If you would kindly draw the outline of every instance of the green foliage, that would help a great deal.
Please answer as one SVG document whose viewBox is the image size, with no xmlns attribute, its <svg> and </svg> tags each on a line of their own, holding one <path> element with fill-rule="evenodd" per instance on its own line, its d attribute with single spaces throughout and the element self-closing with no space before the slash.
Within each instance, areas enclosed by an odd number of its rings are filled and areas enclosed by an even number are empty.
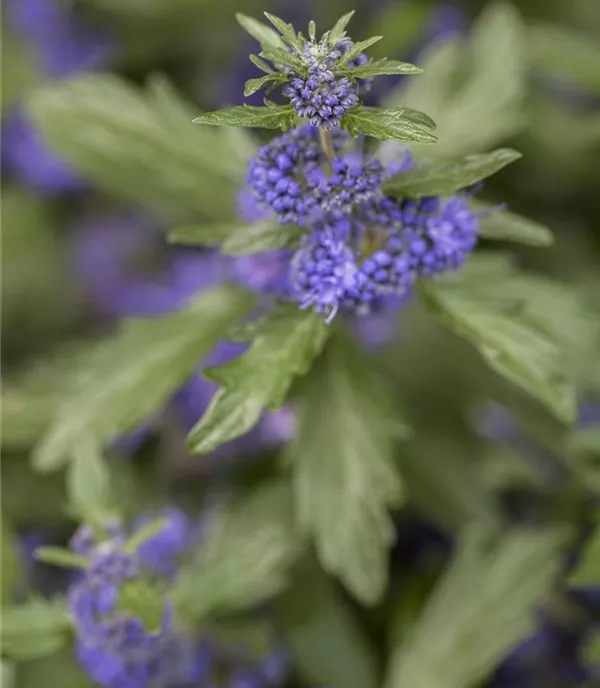
<svg viewBox="0 0 600 688">
<path fill-rule="evenodd" d="M 543 329 L 527 311 L 527 291 L 516 294 L 490 294 L 487 283 L 499 278 L 503 287 L 513 279 L 512 271 L 484 276 L 477 270 L 477 260 L 472 258 L 473 270 L 465 268 L 459 275 L 440 279 L 423 286 L 422 292 L 431 311 L 456 332 L 474 345 L 491 368 L 539 400 L 561 420 L 568 423 L 575 418 L 575 397 L 573 385 L 565 371 L 565 357 L 555 338 Z M 516 281 L 519 273 L 513 273 Z"/>
<path fill-rule="evenodd" d="M 447 196 L 476 184 L 484 179 L 491 176 L 506 166 L 522 157 L 520 153 L 510 149 L 500 149 L 486 154 L 470 155 L 454 162 L 424 161 L 412 170 L 400 173 L 391 178 L 385 185 L 385 191 L 390 195 L 402 197 Z"/>
<path fill-rule="evenodd" d="M 394 539 L 394 528 L 388 510 L 402 501 L 401 481 L 394 465 L 394 438 L 405 431 L 392 410 L 390 399 L 382 382 L 373 372 L 365 355 L 347 340 L 342 341 L 335 339 L 307 379 L 299 401 L 299 429 L 287 452 L 287 459 L 291 466 L 298 520 L 304 529 L 314 537 L 317 553 L 325 570 L 340 577 L 349 590 L 365 604 L 373 604 L 381 598 L 387 584 L 388 550 Z"/>
<path fill-rule="evenodd" d="M 23 604 L 3 608 L 0 635 L 3 656 L 17 661 L 33 659 L 52 654 L 68 644 L 70 640 L 70 624 L 64 600 L 51 600 L 35 599 Z"/>
<path fill-rule="evenodd" d="M 106 74 L 95 74 L 50 84 L 35 91 L 29 103 L 29 111 L 45 137 L 57 152 L 100 187 L 119 197 L 142 204 L 170 217 L 205 217 L 224 221 L 224 208 L 233 208 L 238 186 L 242 184 L 247 162 L 247 145 L 239 146 L 239 138 L 205 128 L 192 126 L 194 112 L 165 81 L 154 81 L 149 90 L 141 92 L 118 77 Z"/>
<path fill-rule="evenodd" d="M 338 19 L 336 23 L 330 31 L 328 35 L 328 41 L 331 48 L 335 47 L 346 35 L 345 29 L 355 13 L 354 9 L 353 11 L 349 12 Z"/>
<path fill-rule="evenodd" d="M 403 142 L 437 143 L 437 137 L 422 127 L 414 123 L 414 117 L 403 116 L 403 110 L 394 110 L 374 108 L 361 108 L 344 116 L 342 121 L 343 126 L 348 129 L 351 135 L 355 137 L 359 133 L 381 140 L 391 140 Z"/>
<path fill-rule="evenodd" d="M 525 636 L 534 623 L 536 606 L 544 599 L 557 574 L 563 537 L 557 532 L 545 530 L 515 530 L 499 538 L 497 542 L 488 542 L 474 527 L 464 533 L 457 552 L 447 570 L 432 592 L 409 638 L 394 651 L 384 688 L 461 688 L 476 685 L 485 678 L 511 646 Z"/>
<path fill-rule="evenodd" d="M 253 18 L 241 13 L 236 13 L 236 18 L 239 24 L 253 37 L 258 40 L 263 48 L 270 47 L 284 49 L 285 45 L 278 33 L 271 28 Z"/>
<path fill-rule="evenodd" d="M 600 576 L 600 527 L 596 525 L 595 530 L 586 543 L 581 557 L 569 577 L 569 584 L 573 586 L 597 586 Z"/>
<path fill-rule="evenodd" d="M 46 688 L 94 688 L 98 685 L 91 681 L 77 664 L 73 649 L 69 647 L 51 655 L 31 661 L 19 663 L 17 671 L 18 688 L 38 688 L 42 686 Z M 11 688 L 3 683 L 3 688 Z"/>
<path fill-rule="evenodd" d="M 78 442 L 73 446 L 72 457 L 69 463 L 66 478 L 70 510 L 84 521 L 100 524 L 114 516 L 114 506 L 112 498 L 109 469 L 101 453 L 101 449 L 93 438 L 83 433 Z"/>
<path fill-rule="evenodd" d="M 73 457 L 86 435 L 102 446 L 156 413 L 237 319 L 246 313 L 253 301 L 249 295 L 234 287 L 220 287 L 204 293 L 183 310 L 165 317 L 133 319 L 124 324 L 116 335 L 100 342 L 80 361 L 73 386 L 57 413 L 52 425 L 37 447 L 34 456 L 35 467 L 44 471 L 54 470 Z"/>
<path fill-rule="evenodd" d="M 332 584 L 315 565 L 304 565 L 293 580 L 293 587 L 281 597 L 277 605 L 278 619 L 283 631 L 283 636 L 293 664 L 308 683 L 317 687 L 343 686 L 347 688 L 375 688 L 379 685 L 374 653 L 360 625 L 347 604 Z"/>
<path fill-rule="evenodd" d="M 428 156 L 437 156 L 452 159 L 490 149 L 517 131 L 524 123 L 523 106 L 526 84 L 526 35 L 522 20 L 514 6 L 505 2 L 495 2 L 487 5 L 468 37 L 463 39 L 453 38 L 435 46 L 420 60 L 425 73 L 419 78 L 399 87 L 387 100 L 388 106 L 397 108 L 406 105 L 428 113 L 438 124 L 439 145 L 424 152 Z"/>
<path fill-rule="evenodd" d="M 354 78 L 366 78 L 383 75 L 413 75 L 420 74 L 424 71 L 415 65 L 395 60 L 391 60 L 383 58 L 379 60 L 371 61 L 357 67 L 341 70 L 341 73 Z"/>
<path fill-rule="evenodd" d="M 216 126 L 251 127 L 287 130 L 295 118 L 292 106 L 278 106 L 274 105 L 262 106 L 252 106 L 244 105 L 202 114 L 194 119 L 194 123 Z"/>
<path fill-rule="evenodd" d="M 471 206 L 475 212 L 481 213 L 479 220 L 479 234 L 486 239 L 518 242 L 523 244 L 540 247 L 553 245 L 554 237 L 548 228 L 534 221 L 511 212 L 488 206 L 480 202 L 472 201 Z"/>
<path fill-rule="evenodd" d="M 183 566 L 170 596 L 182 619 L 198 620 L 211 616 L 234 612 L 261 603 L 284 589 L 288 582 L 288 571 L 305 548 L 294 524 L 289 486 L 283 482 L 271 480 L 217 513 L 212 519 L 211 530 L 196 557 L 191 563 Z"/>
<path fill-rule="evenodd" d="M 244 96 L 251 96 L 259 90 L 268 85 L 275 85 L 278 83 L 283 83 L 287 78 L 283 75 L 272 73 L 259 78 L 251 79 L 246 82 L 244 90 Z"/>
<path fill-rule="evenodd" d="M 17 539 L 6 517 L 3 512 L 0 524 L 0 570 L 1 574 L 0 581 L 0 602 L 3 607 L 10 602 L 15 592 L 16 587 L 21 577 L 21 573 L 22 565 L 19 556 Z"/>
<path fill-rule="evenodd" d="M 595 93 L 600 95 L 600 47 L 598 43 L 581 31 L 576 32 L 562 26 L 538 23 L 528 27 L 527 39 L 528 53 L 533 67 L 545 71 L 569 78 Z"/>
<path fill-rule="evenodd" d="M 296 32 L 291 24 L 285 22 L 275 15 L 265 12 L 264 14 L 269 21 L 280 33 L 287 44 L 298 52 L 300 52 L 303 45 L 303 41 Z"/>
<path fill-rule="evenodd" d="M 246 433 L 254 427 L 266 409 L 274 411 L 282 406 L 294 377 L 305 373 L 322 348 L 329 333 L 322 317 L 311 311 L 302 311 L 294 304 L 276 311 L 262 322 L 248 351 L 233 361 L 225 365 L 209 369 L 206 374 L 221 385 L 204 416 L 191 431 L 188 440 L 191 450 L 197 453 L 209 453 L 222 444 Z"/>
<path fill-rule="evenodd" d="M 68 549 L 52 546 L 46 546 L 35 549 L 35 558 L 40 562 L 55 566 L 64 568 L 83 569 L 87 568 L 89 561 L 86 557 L 76 554 Z"/>
<path fill-rule="evenodd" d="M 484 479 L 483 466 L 467 454 L 463 447 L 448 441 L 430 439 L 425 441 L 407 443 L 401 452 L 399 466 L 404 484 L 411 503 L 415 508 L 436 524 L 445 532 L 456 532 L 471 522 L 475 522 L 491 524 L 500 521 L 500 510 L 498 502 Z"/>
<path fill-rule="evenodd" d="M 131 618 L 138 619 L 148 633 L 155 634 L 160 631 L 165 615 L 165 600 L 155 584 L 143 578 L 136 578 L 135 580 L 127 581 L 120 586 L 117 604 L 117 609 Z"/>
</svg>

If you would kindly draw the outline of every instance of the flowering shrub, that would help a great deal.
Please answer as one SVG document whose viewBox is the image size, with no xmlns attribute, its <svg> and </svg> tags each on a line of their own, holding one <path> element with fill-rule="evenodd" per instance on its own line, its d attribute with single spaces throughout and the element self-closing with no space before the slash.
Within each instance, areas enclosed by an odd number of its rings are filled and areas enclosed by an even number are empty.
<svg viewBox="0 0 600 688">
<path fill-rule="evenodd" d="M 305 33 L 267 11 L 267 24 L 241 13 L 236 20 L 258 45 L 243 95 L 261 103 L 199 113 L 161 76 L 142 88 L 114 74 L 86 73 L 116 59 L 123 73 L 137 78 L 148 50 L 179 66 L 187 49 L 221 67 L 216 42 L 185 41 L 188 4 L 98 2 L 93 7 L 53 5 L 47 0 L 12 6 L 9 20 L 41 56 L 48 83 L 38 85 L 6 115 L 4 164 L 10 182 L 30 189 L 11 195 L 9 206 L 29 212 L 31 188 L 44 194 L 69 252 L 65 265 L 74 314 L 66 347 L 34 366 L 19 361 L 3 392 L 3 446 L 8 448 L 3 532 L 2 669 L 18 688 L 41 685 L 57 661 L 57 685 L 114 688 L 432 688 L 593 686 L 598 679 L 599 574 L 598 553 L 598 321 L 590 279 L 564 281 L 535 270 L 534 248 L 552 246 L 553 233 L 501 201 L 540 191 L 527 165 L 535 154 L 534 117 L 524 117 L 526 65 L 550 53 L 541 27 L 525 25 L 510 5 L 494 5 L 464 35 L 434 47 L 421 66 L 381 56 L 397 38 L 350 38 L 351 11 L 320 36 L 313 20 Z M 14 262 L 16 274 L 35 273 L 50 254 L 43 244 L 37 263 Z M 133 19 L 142 26 L 140 44 L 117 43 Z M 115 32 L 87 33 L 91 20 L 114 16 Z M 502 145 L 519 130 L 528 156 Z M 162 54 L 173 27 L 181 38 L 175 54 Z M 23 224 L 7 223 L 30 232 L 41 219 L 31 212 Z M 434 33 L 438 15 L 425 22 Z M 402 80 L 387 93 L 390 77 Z"/>
</svg>

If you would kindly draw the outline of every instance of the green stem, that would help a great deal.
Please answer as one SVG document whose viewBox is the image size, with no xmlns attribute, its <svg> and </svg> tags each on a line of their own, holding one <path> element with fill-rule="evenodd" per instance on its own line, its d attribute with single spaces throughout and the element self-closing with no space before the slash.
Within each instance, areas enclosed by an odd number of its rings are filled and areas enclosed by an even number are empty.
<svg viewBox="0 0 600 688">
<path fill-rule="evenodd" d="M 325 169 L 330 177 L 333 173 L 332 161 L 334 157 L 334 153 L 333 140 L 331 134 L 323 129 L 319 127 L 319 138 L 321 146 L 326 158 Z"/>
</svg>

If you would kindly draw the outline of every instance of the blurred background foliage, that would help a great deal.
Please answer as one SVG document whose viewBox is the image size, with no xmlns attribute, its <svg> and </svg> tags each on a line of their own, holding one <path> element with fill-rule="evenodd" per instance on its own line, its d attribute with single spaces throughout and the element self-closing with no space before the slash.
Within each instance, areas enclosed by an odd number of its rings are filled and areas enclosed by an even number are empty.
<svg viewBox="0 0 600 688">
<path fill-rule="evenodd" d="M 2 517 L 2 594 L 6 601 L 24 579 L 26 539 L 64 543 L 74 529 L 63 473 L 41 473 L 30 458 L 74 379 L 78 364 L 98 348 L 96 375 L 109 377 L 113 361 L 134 368 L 152 343 L 141 329 L 119 348 L 111 348 L 111 337 L 123 317 L 172 312 L 205 280 L 178 272 L 185 256 L 165 241 L 165 232 L 181 224 L 233 222 L 247 163 L 262 134 L 192 125 L 197 112 L 243 102 L 243 84 L 255 71 L 246 56 L 256 48 L 233 20 L 237 10 L 254 16 L 267 9 L 299 25 L 315 18 L 319 27 L 329 26 L 345 11 L 357 9 L 352 28 L 355 36 L 384 35 L 371 54 L 411 60 L 426 70 L 420 78 L 384 78 L 371 96 L 374 101 L 416 108 L 434 117 L 441 143 L 415 154 L 451 158 L 507 145 L 523 152 L 523 160 L 487 181 L 481 197 L 551 228 L 556 243 L 543 247 L 482 242 L 483 261 L 471 276 L 479 298 L 507 306 L 526 289 L 531 300 L 527 317 L 562 343 L 563 367 L 575 377 L 580 408 L 600 405 L 600 164 L 600 7 L 597 0 L 521 0 L 512 3 L 481 0 L 336 0 L 296 2 L 288 0 L 120 0 L 4 0 L 2 36 Z M 600 432 L 585 425 L 563 426 L 535 401 L 486 368 L 474 349 L 429 318 L 418 304 L 408 304 L 398 319 L 393 342 L 374 353 L 361 353 L 366 364 L 384 373 L 414 433 L 392 459 L 401 463 L 406 501 L 397 510 L 397 550 L 411 546 L 403 527 L 417 518 L 448 537 L 472 521 L 493 522 L 506 510 L 516 519 L 579 523 L 585 502 L 600 489 Z M 173 390 L 138 388 L 149 400 L 142 435 L 106 445 L 115 501 L 131 514 L 175 500 L 193 509 L 202 503 L 216 480 L 253 484 L 274 469 L 277 451 L 269 445 L 256 461 L 235 461 L 246 449 L 238 445 L 224 458 L 189 456 L 184 436 L 204 408 L 185 408 L 196 417 L 183 419 L 176 402 L 157 414 Z M 444 552 L 415 578 L 401 552 L 392 556 L 391 585 L 380 610 L 345 609 L 346 597 L 325 580 L 304 587 L 321 615 L 305 633 L 287 638 L 297 656 L 298 685 L 361 688 L 378 685 L 391 617 L 410 619 L 410 605 L 420 608 Z M 76 688 L 87 684 L 66 652 L 2 669 L 2 686 Z M 424 628 L 412 640 L 410 659 L 393 653 L 387 688 L 439 685 L 414 678 L 436 650 L 435 637 Z M 445 687 L 481 685 L 500 659 L 492 651 L 482 667 L 463 665 L 463 673 L 450 674 Z M 481 577 L 471 581 L 446 580 L 449 597 L 486 579 L 492 558 L 467 542 L 480 559 Z M 532 272 L 519 283 L 486 279 L 509 259 Z M 534 549 L 545 562 L 547 543 L 510 542 L 504 547 Z M 40 564 L 46 586 L 60 590 L 59 573 Z M 196 351 L 178 341 L 190 362 L 206 355 L 210 339 Z M 282 615 L 295 618 L 298 602 L 282 596 Z M 349 628 L 359 620 L 362 630 L 337 637 L 339 623 Z M 484 588 L 471 603 L 485 609 Z M 464 646 L 477 635 L 477 628 L 465 631 Z M 444 609 L 445 618 L 458 618 L 459 610 Z M 553 457 L 550 472 L 538 456 Z M 384 143 L 380 154 L 391 155 L 394 149 Z"/>
</svg>

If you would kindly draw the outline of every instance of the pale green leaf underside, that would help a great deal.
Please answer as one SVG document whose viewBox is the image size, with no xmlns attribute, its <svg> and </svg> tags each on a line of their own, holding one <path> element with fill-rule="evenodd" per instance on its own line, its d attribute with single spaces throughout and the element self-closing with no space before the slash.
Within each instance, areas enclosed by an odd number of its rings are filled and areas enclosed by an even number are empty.
<svg viewBox="0 0 600 688">
<path fill-rule="evenodd" d="M 472 201 L 470 205 L 475 212 L 481 213 L 479 220 L 479 233 L 483 238 L 494 240 L 512 241 L 533 246 L 551 246 L 554 242 L 554 238 L 549 228 L 534 221 L 514 213 L 489 206 L 480 202 Z"/>
</svg>

